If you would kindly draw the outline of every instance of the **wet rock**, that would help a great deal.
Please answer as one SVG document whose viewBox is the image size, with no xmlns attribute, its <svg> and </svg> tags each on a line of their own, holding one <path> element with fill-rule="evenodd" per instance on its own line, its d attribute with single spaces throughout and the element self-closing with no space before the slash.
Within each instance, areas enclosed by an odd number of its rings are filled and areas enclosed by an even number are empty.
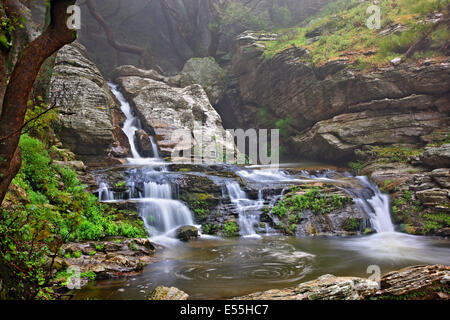
<svg viewBox="0 0 450 320">
<path fill-rule="evenodd" d="M 446 168 L 450 166 L 450 144 L 444 144 L 439 147 L 427 147 L 424 152 L 421 158 L 424 164 L 433 168 Z"/>
<path fill-rule="evenodd" d="M 376 299 L 391 300 L 431 300 L 448 300 L 450 297 L 448 294 L 450 278 L 450 267 L 442 265 L 431 265 L 427 266 L 414 266 L 391 272 L 383 276 L 379 285 L 378 283 L 367 279 L 354 277 L 336 277 L 332 275 L 324 275 L 315 280 L 300 284 L 296 287 L 277 290 L 272 290 L 250 294 L 242 297 L 233 298 L 236 300 L 372 300 Z"/>
<path fill-rule="evenodd" d="M 148 295 L 148 300 L 187 300 L 189 297 L 189 295 L 182 291 L 174 287 L 168 287 L 160 286 L 156 288 Z"/>
<path fill-rule="evenodd" d="M 182 226 L 175 231 L 175 234 L 176 238 L 182 241 L 188 242 L 189 241 L 195 239 L 199 237 L 198 229 L 196 227 L 192 226 Z"/>
<path fill-rule="evenodd" d="M 378 283 L 367 279 L 352 277 L 337 277 L 329 274 L 320 277 L 315 280 L 300 284 L 296 287 L 278 290 L 271 290 L 263 292 L 255 293 L 241 297 L 235 298 L 233 300 L 362 300 L 367 296 L 374 293 L 378 288 Z"/>
<path fill-rule="evenodd" d="M 125 93 L 135 107 L 144 127 L 147 132 L 155 132 L 155 139 L 163 156 L 179 157 L 182 150 L 190 150 L 201 145 L 199 140 L 200 134 L 203 140 L 203 149 L 197 147 L 195 157 L 201 156 L 206 160 L 214 162 L 218 156 L 216 148 L 220 147 L 232 153 L 236 150 L 232 139 L 226 140 L 230 135 L 223 128 L 221 118 L 211 105 L 205 92 L 201 86 L 197 84 L 191 85 L 184 88 L 177 88 L 171 87 L 164 83 L 148 78 L 137 76 L 124 76 L 116 79 Z M 191 139 L 195 135 L 197 139 Z"/>
<path fill-rule="evenodd" d="M 144 157 L 150 157 L 154 156 L 153 154 L 151 141 L 150 140 L 150 136 L 143 130 L 137 130 L 135 133 L 136 148 L 140 155 Z"/>
</svg>

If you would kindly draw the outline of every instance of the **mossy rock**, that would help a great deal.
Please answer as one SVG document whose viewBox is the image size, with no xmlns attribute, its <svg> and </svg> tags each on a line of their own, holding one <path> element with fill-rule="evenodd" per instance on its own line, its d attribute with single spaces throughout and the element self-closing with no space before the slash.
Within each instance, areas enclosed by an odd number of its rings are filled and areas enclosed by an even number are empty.
<svg viewBox="0 0 450 320">
<path fill-rule="evenodd" d="M 168 287 L 160 286 L 156 288 L 148 295 L 148 300 L 187 300 L 189 297 L 189 295 L 182 291 L 174 287 Z"/>
<path fill-rule="evenodd" d="M 195 239 L 199 237 L 198 229 L 196 227 L 192 226 L 182 226 L 175 231 L 175 234 L 176 238 L 182 241 L 187 242 L 191 240 Z"/>
</svg>

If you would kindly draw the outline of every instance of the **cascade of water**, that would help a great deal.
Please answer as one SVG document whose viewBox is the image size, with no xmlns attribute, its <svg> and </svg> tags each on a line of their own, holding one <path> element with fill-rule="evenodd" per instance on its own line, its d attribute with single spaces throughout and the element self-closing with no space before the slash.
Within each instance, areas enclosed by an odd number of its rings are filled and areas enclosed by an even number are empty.
<svg viewBox="0 0 450 320">
<path fill-rule="evenodd" d="M 111 190 L 110 192 L 108 185 L 105 182 L 101 182 L 99 186 L 99 200 L 102 201 L 109 201 L 114 200 L 114 194 Z"/>
<path fill-rule="evenodd" d="M 300 181 L 300 180 L 287 174 L 283 171 L 278 170 L 274 169 L 266 169 L 262 170 L 241 170 L 236 173 L 243 178 L 250 181 L 263 183 L 261 182 L 296 182 Z"/>
<path fill-rule="evenodd" d="M 390 210 L 390 200 L 388 195 L 382 193 L 377 186 L 366 177 L 357 177 L 349 176 L 358 180 L 362 188 L 358 189 L 342 187 L 352 196 L 355 203 L 369 216 L 372 227 L 379 233 L 394 232 L 395 230 L 391 219 Z M 249 181 L 261 183 L 276 182 L 280 183 L 287 182 L 300 182 L 301 180 L 283 171 L 267 169 L 261 170 L 242 170 L 237 172 L 241 177 Z M 336 171 L 326 170 L 325 172 L 314 175 L 302 170 L 301 176 L 314 181 L 327 182 L 333 183 L 340 181 L 335 178 L 339 175 Z"/>
<path fill-rule="evenodd" d="M 374 193 L 373 197 L 369 198 L 363 197 L 365 196 L 361 194 L 355 201 L 370 217 L 372 227 L 379 233 L 391 232 L 395 231 L 392 221 L 390 213 L 390 200 L 388 194 L 382 194 L 378 187 L 373 183 L 365 176 L 356 177 L 361 183 L 364 186 L 370 189 Z"/>
<path fill-rule="evenodd" d="M 152 149 L 154 158 L 160 158 L 157 145 L 153 136 L 150 136 L 150 140 L 152 145 Z"/>
<path fill-rule="evenodd" d="M 255 227 L 260 224 L 260 218 L 261 210 L 264 205 L 264 200 L 262 196 L 262 192 L 260 190 L 258 196 L 258 200 L 252 200 L 248 198 L 245 192 L 241 189 L 240 185 L 236 182 L 226 182 L 226 187 L 232 203 L 236 208 L 239 214 L 239 218 L 240 234 L 247 237 L 250 236 L 258 236 Z"/>
<path fill-rule="evenodd" d="M 130 200 L 139 200 L 139 211 L 145 225 L 151 236 L 169 235 L 180 226 L 189 225 L 194 225 L 192 215 L 188 208 L 181 202 L 173 199 L 171 183 L 164 181 L 164 174 L 167 170 L 165 165 L 163 164 L 160 172 L 152 169 L 132 170 L 128 179 L 127 185 L 130 190 L 129 195 Z M 131 148 L 132 158 L 127 161 L 133 164 L 151 164 L 151 160 L 159 159 L 159 154 L 157 145 L 153 136 L 149 137 L 152 145 L 153 158 L 145 159 L 140 156 L 137 150 L 135 142 L 135 132 L 140 129 L 140 124 L 139 120 L 133 113 L 130 105 L 115 84 L 109 84 L 112 92 L 117 98 L 121 104 L 121 108 L 126 117 L 123 127 L 124 132 L 128 138 Z M 106 183 L 101 183 L 99 191 L 101 201 L 114 200 L 114 193 L 110 191 Z M 142 189 L 139 190 L 135 187 L 144 180 Z"/>
<path fill-rule="evenodd" d="M 118 89 L 116 85 L 109 83 L 111 91 L 116 97 L 119 101 L 121 105 L 121 109 L 124 114 L 126 118 L 125 122 L 124 122 L 122 130 L 126 135 L 129 141 L 129 144 L 131 149 L 132 157 L 136 159 L 140 159 L 141 157 L 138 152 L 134 142 L 135 133 L 139 128 L 139 122 L 138 118 L 133 115 L 131 107 L 129 103 L 128 103 L 123 95 Z"/>
</svg>

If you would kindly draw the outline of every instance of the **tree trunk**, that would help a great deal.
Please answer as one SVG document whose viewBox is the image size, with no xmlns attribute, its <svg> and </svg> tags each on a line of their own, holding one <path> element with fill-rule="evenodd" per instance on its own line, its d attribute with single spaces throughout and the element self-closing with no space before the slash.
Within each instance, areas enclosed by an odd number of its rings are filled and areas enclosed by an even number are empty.
<svg viewBox="0 0 450 320">
<path fill-rule="evenodd" d="M 21 164 L 18 144 L 20 137 L 20 129 L 23 125 L 26 111 L 28 98 L 40 69 L 45 60 L 65 45 L 74 41 L 76 37 L 75 31 L 68 29 L 66 24 L 68 19 L 67 8 L 75 3 L 75 0 L 50 0 L 50 23 L 44 32 L 23 50 L 11 76 L 7 86 L 2 105 L 2 113 L 0 117 L 0 202 L 1 205 L 11 182 L 19 170 Z M 14 13 L 20 16 L 20 12 L 11 11 L 17 3 L 18 0 L 5 0 L 5 10 L 7 15 Z"/>
</svg>

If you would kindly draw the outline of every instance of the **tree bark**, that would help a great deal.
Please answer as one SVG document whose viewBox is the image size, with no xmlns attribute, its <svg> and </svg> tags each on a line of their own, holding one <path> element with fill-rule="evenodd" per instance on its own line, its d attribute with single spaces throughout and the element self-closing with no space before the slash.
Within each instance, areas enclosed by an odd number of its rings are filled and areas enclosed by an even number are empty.
<svg viewBox="0 0 450 320">
<path fill-rule="evenodd" d="M 76 37 L 75 31 L 68 29 L 66 24 L 68 19 L 67 8 L 75 3 L 75 0 L 50 0 L 50 23 L 44 32 L 27 46 L 22 52 L 15 66 L 6 89 L 2 105 L 2 113 L 0 117 L 0 137 L 9 137 L 0 142 L 0 205 L 3 201 L 12 180 L 20 169 L 21 163 L 20 152 L 18 146 L 20 135 L 17 131 L 23 125 L 27 108 L 27 102 L 35 80 L 44 61 L 53 54 L 65 45 L 74 41 Z M 5 0 L 5 10 L 7 15 L 14 13 L 20 15 L 20 12 L 14 11 L 16 5 L 18 0 Z"/>
</svg>

